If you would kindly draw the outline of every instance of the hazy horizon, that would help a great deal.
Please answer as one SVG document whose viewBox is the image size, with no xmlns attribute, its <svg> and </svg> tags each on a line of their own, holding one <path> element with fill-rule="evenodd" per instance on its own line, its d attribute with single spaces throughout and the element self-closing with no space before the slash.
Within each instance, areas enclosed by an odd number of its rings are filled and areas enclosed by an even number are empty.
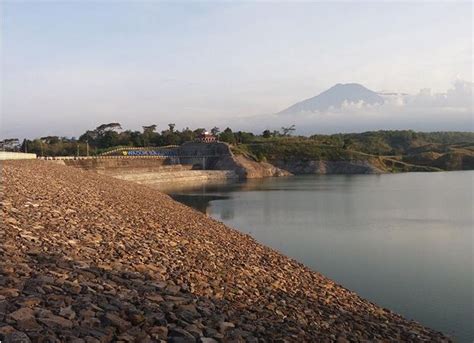
<svg viewBox="0 0 474 343">
<path fill-rule="evenodd" d="M 2 26 L 1 75 L 2 137 L 34 137 L 47 135 L 76 136 L 105 122 L 120 122 L 125 128 L 140 129 L 142 125 L 158 124 L 158 130 L 165 129 L 168 123 L 176 123 L 177 127 L 230 127 L 258 132 L 264 128 L 275 129 L 282 125 L 296 124 L 299 133 L 357 132 L 378 129 L 412 129 L 424 131 L 452 130 L 473 131 L 472 74 L 472 3 L 322 3 L 177 3 L 53 2 L 49 3 L 3 1 L 1 5 Z M 319 94 L 338 83 L 358 83 L 376 92 L 408 93 L 403 96 L 394 96 L 381 106 L 368 106 L 363 103 L 350 103 L 323 113 L 305 113 L 288 118 L 274 115 L 295 103 Z"/>
</svg>

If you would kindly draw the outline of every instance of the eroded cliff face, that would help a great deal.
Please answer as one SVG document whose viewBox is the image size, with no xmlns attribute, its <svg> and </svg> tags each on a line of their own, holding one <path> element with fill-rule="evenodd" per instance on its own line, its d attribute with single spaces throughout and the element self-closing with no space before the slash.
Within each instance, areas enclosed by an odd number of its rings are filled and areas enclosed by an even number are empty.
<svg viewBox="0 0 474 343">
<path fill-rule="evenodd" d="M 255 161 L 248 157 L 241 155 L 234 155 L 231 150 L 229 145 L 223 142 L 209 143 L 184 143 L 179 149 L 179 154 L 183 156 L 193 156 L 189 158 L 180 158 L 183 163 L 195 163 L 192 161 L 200 162 L 199 157 L 206 157 L 206 164 L 205 169 L 218 170 L 226 170 L 233 171 L 241 179 L 270 177 L 291 175 L 290 172 L 281 169 L 269 163 Z"/>
<path fill-rule="evenodd" d="M 269 177 L 287 176 L 295 174 L 371 174 L 382 173 L 387 171 L 382 161 L 376 160 L 372 161 L 366 160 L 340 161 L 306 160 L 296 160 L 298 159 L 287 161 L 279 160 L 268 162 L 259 162 L 254 160 L 250 157 L 243 155 L 234 155 L 231 150 L 228 144 L 220 142 L 210 144 L 200 143 L 187 143 L 180 147 L 180 155 L 195 156 L 195 157 L 206 156 L 215 156 L 213 157 L 208 157 L 206 168 L 216 170 L 230 170 L 236 173 L 240 179 L 260 178 Z"/>
<path fill-rule="evenodd" d="M 236 156 L 230 155 L 228 156 L 224 156 L 218 159 L 214 165 L 214 169 L 225 170 L 232 170 L 238 175 L 240 179 L 261 178 L 267 177 L 271 177 L 286 176 L 293 175 L 287 171 L 277 167 L 269 163 L 264 162 L 260 162 L 254 161 L 242 155 Z"/>
<path fill-rule="evenodd" d="M 279 160 L 267 162 L 259 162 L 245 155 L 234 155 L 231 150 L 228 144 L 219 142 L 209 144 L 201 143 L 187 143 L 180 147 L 180 155 L 198 156 L 215 156 L 208 159 L 208 163 L 207 168 L 217 170 L 229 170 L 233 171 L 242 179 L 271 177 L 286 176 L 297 174 L 372 174 L 385 172 L 384 166 L 382 162 L 378 160 L 371 161 L 365 160 L 337 161 L 310 160 L 306 161 L 297 159 L 288 161 Z"/>
</svg>

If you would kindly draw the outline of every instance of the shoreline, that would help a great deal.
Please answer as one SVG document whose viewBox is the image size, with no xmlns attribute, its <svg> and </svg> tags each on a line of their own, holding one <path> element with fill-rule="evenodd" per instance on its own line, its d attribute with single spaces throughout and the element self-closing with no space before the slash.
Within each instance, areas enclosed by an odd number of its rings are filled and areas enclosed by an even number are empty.
<svg viewBox="0 0 474 343">
<path fill-rule="evenodd" d="M 6 303 L 6 325 L 0 327 L 0 334 L 27 336 L 33 341 L 46 333 L 54 337 L 104 337 L 108 339 L 122 339 L 126 336 L 179 341 L 177 337 L 187 337 L 188 341 L 244 340 L 251 341 L 285 339 L 289 341 L 339 341 L 388 339 L 392 340 L 449 342 L 449 338 L 361 298 L 354 293 L 272 249 L 257 243 L 254 239 L 173 200 L 168 196 L 152 188 L 94 173 L 41 161 L 3 162 L 4 197 L 2 201 L 3 218 L 0 251 L 4 263 L 0 264 L 0 272 L 7 282 L 0 287 L 0 295 Z M 54 295 L 57 300 L 53 302 L 45 300 Z M 165 315 L 157 320 L 158 313 Z"/>
</svg>

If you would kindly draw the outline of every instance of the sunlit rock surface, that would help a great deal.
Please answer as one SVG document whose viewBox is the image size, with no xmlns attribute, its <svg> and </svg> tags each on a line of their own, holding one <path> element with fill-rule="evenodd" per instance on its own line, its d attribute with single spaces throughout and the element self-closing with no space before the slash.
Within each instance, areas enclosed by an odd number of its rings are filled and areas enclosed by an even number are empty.
<svg viewBox="0 0 474 343">
<path fill-rule="evenodd" d="M 0 341 L 105 342 L 120 340 L 126 342 L 150 342 L 159 341 L 182 342 L 257 342 L 284 341 L 303 342 L 450 341 L 445 336 L 375 305 L 319 274 L 242 234 L 175 201 L 156 190 L 149 187 L 83 170 L 42 161 L 19 161 L 2 163 L 2 219 L 0 229 Z"/>
</svg>

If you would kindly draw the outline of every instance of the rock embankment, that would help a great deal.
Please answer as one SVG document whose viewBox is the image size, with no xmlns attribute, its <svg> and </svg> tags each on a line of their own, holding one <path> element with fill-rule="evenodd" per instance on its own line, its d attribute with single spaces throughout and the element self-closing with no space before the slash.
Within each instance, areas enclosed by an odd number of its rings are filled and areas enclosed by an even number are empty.
<svg viewBox="0 0 474 343">
<path fill-rule="evenodd" d="M 301 161 L 275 161 L 274 164 L 278 167 L 297 175 L 306 174 L 376 174 L 383 173 L 386 171 L 375 164 L 368 161 L 361 160 L 347 161 L 335 161 L 313 160 L 304 161 L 300 160 Z"/>
<path fill-rule="evenodd" d="M 293 174 L 285 170 L 279 168 L 269 163 L 264 162 L 260 162 L 254 161 L 242 155 L 233 156 L 224 156 L 219 158 L 214 166 L 215 169 L 224 170 L 231 170 L 238 175 L 240 179 L 252 179 L 270 177 L 289 176 Z"/>
<path fill-rule="evenodd" d="M 0 341 L 5 342 L 160 342 L 273 342 L 355 342 L 418 341 L 435 342 L 450 341 L 444 336 L 362 299 L 352 292 L 296 262 L 258 243 L 253 239 L 172 200 L 155 189 L 91 172 L 41 161 L 4 162 L 2 173 L 2 220 L 0 226 Z"/>
<path fill-rule="evenodd" d="M 223 183 L 231 181 L 235 181 L 238 177 L 233 171 L 223 170 L 189 170 L 162 172 L 127 173 L 113 175 L 113 177 L 123 180 L 132 181 L 141 184 L 148 185 L 159 188 L 161 190 L 180 188 L 191 187 L 194 185 L 200 185 L 218 183 Z"/>
</svg>

